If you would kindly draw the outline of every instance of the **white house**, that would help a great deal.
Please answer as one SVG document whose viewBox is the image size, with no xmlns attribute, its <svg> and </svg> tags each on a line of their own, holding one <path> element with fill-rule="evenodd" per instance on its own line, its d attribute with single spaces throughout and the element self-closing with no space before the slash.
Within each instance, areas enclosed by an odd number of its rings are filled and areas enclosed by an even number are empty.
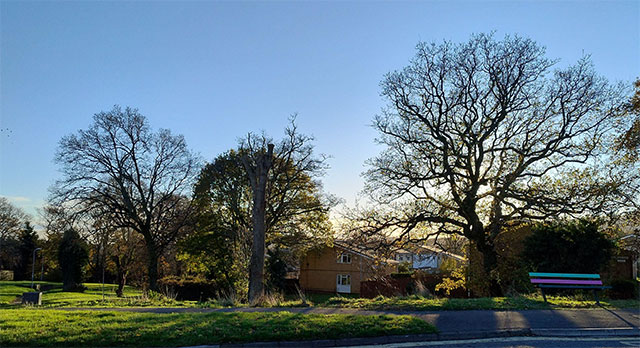
<svg viewBox="0 0 640 348">
<path fill-rule="evenodd" d="M 420 270 L 428 270 L 435 271 L 440 268 L 440 267 L 445 260 L 450 259 L 463 263 L 467 261 L 464 257 L 439 249 L 433 246 L 413 246 L 413 247 L 396 251 L 394 255 L 395 260 L 402 263 L 409 263 L 411 269 Z"/>
</svg>

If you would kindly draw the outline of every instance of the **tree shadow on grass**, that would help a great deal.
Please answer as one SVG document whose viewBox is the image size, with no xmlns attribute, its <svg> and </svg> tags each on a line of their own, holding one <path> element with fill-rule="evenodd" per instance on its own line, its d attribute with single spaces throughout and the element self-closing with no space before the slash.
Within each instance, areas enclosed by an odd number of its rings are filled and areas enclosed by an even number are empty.
<svg viewBox="0 0 640 348">
<path fill-rule="evenodd" d="M 26 329 L 12 340 L 4 342 L 10 345 L 31 346 L 157 346 L 196 345 L 235 342 L 322 339 L 415 333 L 427 331 L 432 328 L 420 320 L 412 317 L 329 316 L 319 315 L 307 315 L 284 312 L 272 313 L 215 313 L 165 314 L 79 311 L 75 312 L 49 311 L 38 311 L 43 313 L 29 313 L 18 313 L 22 318 L 21 322 L 26 323 Z M 45 320 L 39 320 L 38 314 L 46 316 Z M 91 320 L 87 320 L 87 315 L 91 315 Z"/>
</svg>

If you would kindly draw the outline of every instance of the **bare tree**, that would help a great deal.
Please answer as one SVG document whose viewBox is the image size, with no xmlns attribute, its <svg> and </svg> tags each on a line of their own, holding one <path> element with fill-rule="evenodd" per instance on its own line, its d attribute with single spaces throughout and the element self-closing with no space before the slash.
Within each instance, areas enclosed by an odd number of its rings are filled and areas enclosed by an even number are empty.
<svg viewBox="0 0 640 348">
<path fill-rule="evenodd" d="M 17 237 L 23 224 L 27 219 L 27 215 L 19 208 L 10 203 L 8 199 L 4 197 L 0 197 L 0 270 L 4 268 L 3 259 L 11 255 L 7 255 L 7 243 L 9 239 Z M 18 260 L 14 256 L 13 259 Z"/>
<path fill-rule="evenodd" d="M 167 247 L 189 223 L 191 203 L 186 197 L 198 168 L 197 158 L 188 150 L 183 136 L 171 134 L 170 130 L 162 129 L 155 133 L 150 130 L 143 115 L 135 109 L 115 107 L 111 111 L 95 114 L 93 124 L 86 130 L 62 138 L 55 158 L 60 167 L 64 178 L 57 182 L 53 190 L 53 202 L 65 205 L 77 214 L 90 213 L 108 213 L 111 217 L 112 229 L 131 228 L 143 237 L 148 257 L 148 289 L 157 290 L 158 258 Z"/>
<path fill-rule="evenodd" d="M 628 111 L 635 116 L 630 125 L 621 125 L 626 128 L 622 132 L 617 145 L 618 150 L 626 151 L 626 155 L 632 159 L 637 161 L 640 156 L 640 79 L 637 79 L 634 84 L 635 88 L 635 92 L 628 102 Z"/>
<path fill-rule="evenodd" d="M 264 293 L 265 236 L 267 229 L 277 227 L 287 229 L 286 223 L 298 226 L 295 222 L 297 217 L 317 213 L 326 214 L 331 207 L 335 206 L 335 201 L 330 195 L 326 201 L 320 201 L 316 195 L 321 184 L 313 179 L 323 174 L 327 167 L 325 155 L 314 156 L 312 143 L 313 137 L 301 134 L 297 130 L 295 116 L 290 119 L 290 124 L 285 130 L 285 138 L 274 145 L 272 139 L 263 134 L 257 135 L 250 133 L 240 144 L 243 164 L 250 182 L 253 200 L 252 211 L 252 224 L 253 236 L 252 253 L 249 269 L 249 303 L 256 303 Z"/>
<path fill-rule="evenodd" d="M 274 145 L 269 143 L 265 152 L 264 146 L 258 149 L 251 147 L 255 145 L 252 141 L 251 136 L 248 136 L 246 144 L 249 149 L 251 156 L 247 155 L 243 158 L 243 163 L 248 175 L 252 190 L 253 203 L 252 207 L 253 239 L 252 250 L 249 268 L 249 290 L 248 295 L 250 303 L 253 303 L 263 295 L 264 291 L 264 269 L 265 247 L 265 234 L 266 228 L 265 224 L 266 204 L 266 189 L 268 173 L 272 166 Z"/>
<path fill-rule="evenodd" d="M 349 228 L 370 243 L 375 240 L 377 247 L 387 247 L 400 243 L 422 241 L 444 233 L 464 236 L 482 253 L 485 271 L 489 277 L 497 264 L 494 239 L 507 224 L 515 221 L 547 219 L 565 214 L 582 214 L 604 209 L 612 194 L 628 192 L 628 180 L 615 181 L 601 175 L 606 153 L 613 139 L 612 132 L 624 114 L 625 89 L 621 85 L 613 86 L 595 73 L 587 56 L 573 65 L 552 71 L 556 61 L 545 58 L 545 49 L 529 39 L 507 36 L 499 42 L 490 35 L 475 35 L 466 43 L 418 44 L 416 56 L 405 69 L 387 74 L 381 84 L 382 94 L 390 103 L 373 122 L 380 135 L 378 142 L 387 148 L 369 163 L 371 168 L 365 173 L 368 193 L 378 208 L 358 210 Z M 490 289 L 492 295 L 501 294 L 497 280 L 492 278 Z"/>
</svg>

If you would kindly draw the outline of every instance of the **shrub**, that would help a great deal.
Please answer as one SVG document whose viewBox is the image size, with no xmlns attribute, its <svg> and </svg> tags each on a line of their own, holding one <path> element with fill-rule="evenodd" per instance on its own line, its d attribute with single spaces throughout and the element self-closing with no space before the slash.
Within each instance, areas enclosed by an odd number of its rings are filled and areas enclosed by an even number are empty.
<svg viewBox="0 0 640 348">
<path fill-rule="evenodd" d="M 172 297 L 179 300 L 183 300 L 204 301 L 208 299 L 225 297 L 225 296 L 229 295 L 217 288 L 216 283 L 202 278 L 190 277 L 183 277 L 169 276 L 163 278 L 158 281 L 159 288 Z"/>
<path fill-rule="evenodd" d="M 401 262 L 398 266 L 398 273 L 411 273 L 411 267 L 410 269 L 411 264 L 410 263 L 405 261 L 406 262 Z"/>
<path fill-rule="evenodd" d="M 612 289 L 608 290 L 608 296 L 613 299 L 630 299 L 634 298 L 638 296 L 638 282 L 633 280 L 627 279 L 615 279 L 610 282 L 609 286 L 612 286 Z"/>
<path fill-rule="evenodd" d="M 389 275 L 391 278 L 398 279 L 407 278 L 411 278 L 412 274 L 411 272 L 398 272 L 396 273 L 392 273 Z"/>
<path fill-rule="evenodd" d="M 466 284 L 465 283 L 465 277 L 463 268 L 459 268 L 453 271 L 452 271 L 450 275 L 442 279 L 442 282 L 436 285 L 435 288 L 436 291 L 441 291 L 447 296 L 451 296 L 451 291 L 460 288 L 464 289 Z"/>
<path fill-rule="evenodd" d="M 407 285 L 407 294 L 409 295 L 413 295 L 424 298 L 433 298 L 432 293 L 421 279 L 414 279 L 412 282 Z"/>
<path fill-rule="evenodd" d="M 14 272 L 9 270 L 0 270 L 0 281 L 10 281 L 14 280 Z"/>
<path fill-rule="evenodd" d="M 267 290 L 271 292 L 284 292 L 285 290 L 286 283 L 287 265 L 283 258 L 282 251 L 278 248 L 277 248 L 267 250 L 267 258 L 265 263 L 266 285 Z"/>
<path fill-rule="evenodd" d="M 525 248 L 522 254 L 523 259 L 530 264 L 533 271 L 569 273 L 598 273 L 603 266 L 607 264 L 613 253 L 614 243 L 598 230 L 598 224 L 592 221 L 585 220 L 570 221 L 560 221 L 548 224 L 540 224 L 533 227 L 533 232 L 525 241 Z"/>
</svg>

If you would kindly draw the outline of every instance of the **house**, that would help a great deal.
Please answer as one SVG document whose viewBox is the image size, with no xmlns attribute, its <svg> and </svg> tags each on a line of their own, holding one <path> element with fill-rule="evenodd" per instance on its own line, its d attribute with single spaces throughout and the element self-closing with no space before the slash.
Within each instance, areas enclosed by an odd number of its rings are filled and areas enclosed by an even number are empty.
<svg viewBox="0 0 640 348">
<path fill-rule="evenodd" d="M 437 272 L 446 261 L 452 261 L 457 264 L 467 263 L 467 261 L 464 257 L 450 252 L 445 251 L 433 245 L 411 245 L 406 247 L 403 249 L 397 250 L 394 254 L 394 260 L 395 260 L 401 263 L 408 263 L 410 269 L 417 270 L 424 270 L 430 272 Z"/>
<path fill-rule="evenodd" d="M 638 272 L 640 264 L 640 227 L 635 227 L 634 233 L 629 234 L 619 239 L 618 243 L 621 248 L 613 257 L 609 269 L 610 277 L 635 280 L 640 276 Z"/>
<path fill-rule="evenodd" d="M 300 262 L 299 281 L 300 287 L 306 291 L 336 293 L 348 293 L 359 294 L 361 282 L 382 273 L 387 274 L 397 271 L 398 262 L 393 260 L 378 260 L 370 254 L 339 242 L 335 242 L 332 246 L 325 246 L 317 250 L 309 252 Z"/>
</svg>

